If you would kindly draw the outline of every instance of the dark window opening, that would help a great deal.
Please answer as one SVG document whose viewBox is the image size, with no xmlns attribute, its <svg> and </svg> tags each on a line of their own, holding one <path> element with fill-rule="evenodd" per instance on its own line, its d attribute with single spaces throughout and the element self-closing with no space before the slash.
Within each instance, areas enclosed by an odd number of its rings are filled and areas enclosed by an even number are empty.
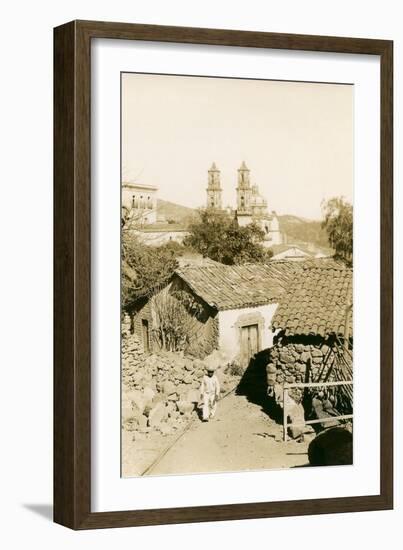
<svg viewBox="0 0 403 550">
<path fill-rule="evenodd" d="M 142 326 L 143 346 L 144 350 L 147 354 L 150 350 L 149 329 L 149 325 L 148 320 L 142 319 Z"/>
</svg>

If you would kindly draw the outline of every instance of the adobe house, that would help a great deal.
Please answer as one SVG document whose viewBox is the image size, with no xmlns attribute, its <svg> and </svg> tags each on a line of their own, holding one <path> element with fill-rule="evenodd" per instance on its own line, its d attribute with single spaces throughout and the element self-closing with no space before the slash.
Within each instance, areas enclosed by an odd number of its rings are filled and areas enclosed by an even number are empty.
<svg viewBox="0 0 403 550">
<path fill-rule="evenodd" d="M 238 358 L 245 366 L 258 351 L 272 346 L 273 342 L 271 323 L 279 302 L 293 278 L 296 270 L 294 262 L 274 262 L 267 264 L 248 264 L 236 266 L 218 265 L 186 266 L 176 270 L 169 284 L 151 297 L 139 301 L 132 316 L 133 330 L 142 338 L 145 351 L 151 351 L 164 347 L 169 349 L 182 351 L 203 358 L 215 349 L 222 351 L 229 359 Z M 181 336 L 181 323 L 186 329 Z M 173 325 L 178 325 L 176 334 L 174 334 Z M 164 317 L 168 319 L 164 326 Z"/>
</svg>

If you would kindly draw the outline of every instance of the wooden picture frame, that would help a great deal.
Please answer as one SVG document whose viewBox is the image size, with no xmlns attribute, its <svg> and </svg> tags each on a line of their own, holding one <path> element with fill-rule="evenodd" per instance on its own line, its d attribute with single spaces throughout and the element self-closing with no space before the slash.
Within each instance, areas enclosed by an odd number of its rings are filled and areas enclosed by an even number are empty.
<svg viewBox="0 0 403 550">
<path fill-rule="evenodd" d="M 286 516 L 391 509 L 393 505 L 392 364 L 393 360 L 392 281 L 393 255 L 392 248 L 393 206 L 393 42 L 387 40 L 300 35 L 85 21 L 74 21 L 55 28 L 54 33 L 54 339 L 54 521 L 73 529 L 102 528 Z M 90 124 L 91 42 L 94 38 L 149 41 L 321 52 L 350 53 L 380 56 L 381 76 L 381 121 L 381 173 L 380 177 L 381 261 L 381 394 L 380 493 L 370 496 L 233 504 L 162 509 L 91 512 L 91 369 L 91 294 L 90 290 L 91 264 Z"/>
</svg>

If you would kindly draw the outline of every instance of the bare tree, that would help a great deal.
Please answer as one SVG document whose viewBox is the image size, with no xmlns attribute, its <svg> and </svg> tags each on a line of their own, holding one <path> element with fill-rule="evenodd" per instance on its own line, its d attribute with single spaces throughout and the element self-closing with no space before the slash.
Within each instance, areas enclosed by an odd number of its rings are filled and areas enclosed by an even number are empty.
<svg viewBox="0 0 403 550">
<path fill-rule="evenodd" d="M 153 332 L 155 340 L 161 348 L 170 351 L 185 351 L 194 338 L 197 338 L 199 326 L 196 311 L 191 311 L 181 299 L 179 293 L 171 293 L 169 287 L 166 287 L 152 297 L 150 305 L 154 315 L 154 327 Z"/>
</svg>

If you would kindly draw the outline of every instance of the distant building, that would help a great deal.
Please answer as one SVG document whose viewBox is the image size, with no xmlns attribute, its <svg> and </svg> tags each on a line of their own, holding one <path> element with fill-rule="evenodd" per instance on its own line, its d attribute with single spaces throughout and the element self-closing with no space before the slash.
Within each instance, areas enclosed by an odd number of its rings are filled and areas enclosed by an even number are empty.
<svg viewBox="0 0 403 550">
<path fill-rule="evenodd" d="M 252 223 L 256 224 L 265 232 L 264 247 L 269 247 L 280 244 L 283 242 L 278 219 L 274 211 L 269 214 L 266 200 L 259 192 L 259 187 L 255 184 L 251 184 L 249 169 L 243 161 L 238 171 L 238 177 L 236 190 L 237 196 L 237 203 L 235 211 L 230 208 L 224 209 L 235 217 L 239 226 L 243 227 Z M 222 210 L 222 191 L 220 179 L 220 172 L 214 162 L 208 172 L 207 207 Z"/>
<path fill-rule="evenodd" d="M 183 224 L 169 223 L 158 223 L 147 224 L 135 231 L 133 231 L 141 240 L 145 244 L 151 246 L 160 246 L 172 242 L 182 243 L 185 237 L 189 234 L 186 228 Z"/>
<path fill-rule="evenodd" d="M 157 220 L 157 193 L 158 189 L 156 186 L 126 182 L 122 184 L 122 204 L 123 216 L 129 219 L 132 226 L 141 226 L 155 223 Z"/>
<path fill-rule="evenodd" d="M 325 258 L 333 256 L 333 251 L 330 249 L 319 248 L 311 244 L 304 244 L 300 243 L 298 244 L 285 244 L 275 245 L 270 248 L 273 252 L 272 260 L 294 260 L 296 261 L 305 260 L 309 258 Z"/>
<path fill-rule="evenodd" d="M 208 171 L 208 179 L 206 191 L 206 207 L 225 211 L 236 220 L 239 226 L 243 227 L 252 223 L 257 224 L 264 232 L 263 246 L 270 248 L 283 242 L 282 234 L 280 230 L 278 217 L 274 211 L 268 212 L 266 199 L 259 192 L 257 184 L 251 184 L 249 169 L 243 161 L 238 171 L 236 209 L 229 207 L 223 208 L 222 199 L 221 174 L 214 161 Z M 157 211 L 157 187 L 152 185 L 129 183 L 122 183 L 122 216 L 126 221 L 126 228 L 137 232 L 145 244 L 158 246 L 171 241 L 181 243 L 188 233 L 186 223 L 168 223 Z"/>
</svg>

